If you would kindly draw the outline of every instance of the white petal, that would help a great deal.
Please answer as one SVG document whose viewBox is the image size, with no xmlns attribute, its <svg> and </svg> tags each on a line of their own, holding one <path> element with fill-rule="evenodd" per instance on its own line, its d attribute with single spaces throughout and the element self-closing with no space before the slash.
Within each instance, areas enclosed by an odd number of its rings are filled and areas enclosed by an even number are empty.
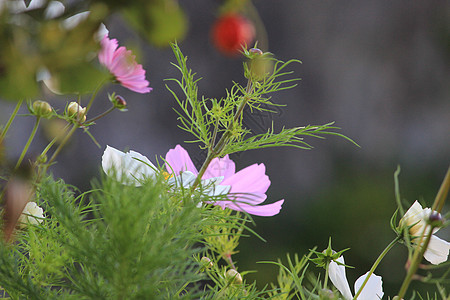
<svg viewBox="0 0 450 300">
<path fill-rule="evenodd" d="M 70 30 L 74 28 L 80 23 L 84 21 L 89 15 L 90 13 L 89 11 L 85 11 L 69 17 L 63 21 L 62 22 L 62 27 L 67 30 Z"/>
<path fill-rule="evenodd" d="M 345 266 L 337 264 L 336 262 L 331 262 L 329 266 L 329 277 L 334 286 L 338 289 L 345 299 L 349 300 L 353 299 L 353 297 L 346 277 L 345 270 Z M 337 259 L 337 261 L 343 264 L 345 264 L 343 256 L 342 256 Z"/>
<path fill-rule="evenodd" d="M 424 258 L 431 263 L 436 265 L 447 261 L 450 249 L 450 243 L 437 237 L 437 236 L 432 235 L 427 249 L 424 254 Z"/>
<path fill-rule="evenodd" d="M 64 5 L 60 2 L 58 1 L 50 1 L 44 13 L 45 18 L 48 19 L 53 19 L 60 16 L 64 13 L 65 9 Z"/>
<path fill-rule="evenodd" d="M 135 151 L 131 150 L 125 154 L 127 166 L 128 171 L 136 178 L 139 180 L 143 180 L 150 177 L 154 176 L 157 168 L 152 164 L 148 158 L 141 154 Z"/>
<path fill-rule="evenodd" d="M 141 185 L 140 181 L 155 175 L 156 167 L 144 156 L 138 152 L 132 151 L 125 153 L 109 146 L 107 146 L 102 157 L 102 167 L 105 173 L 109 176 L 115 175 L 117 180 L 125 184 L 131 184 L 137 186 Z"/>
<path fill-rule="evenodd" d="M 177 187 L 181 187 L 181 186 L 185 188 L 192 186 L 197 176 L 191 172 L 190 171 L 187 171 L 183 172 L 179 175 L 178 176 L 169 178 L 168 182 L 169 184 L 173 184 Z"/>
<path fill-rule="evenodd" d="M 224 195 L 228 194 L 231 188 L 231 186 L 227 185 L 212 185 L 209 189 L 208 187 L 206 194 L 207 192 L 208 196 L 215 197 Z"/>
<path fill-rule="evenodd" d="M 204 186 L 213 185 L 211 184 L 217 185 L 221 183 L 219 182 L 222 182 L 224 178 L 225 177 L 222 176 L 218 177 L 213 177 L 206 179 L 201 180 L 203 186 Z"/>
<path fill-rule="evenodd" d="M 382 287 L 382 277 L 374 274 L 372 274 L 357 299 L 362 300 L 377 300 L 382 299 L 382 298 L 384 294 Z M 358 278 L 355 283 L 355 293 L 357 292 L 363 283 L 368 274 L 368 271 L 367 273 Z"/>
</svg>

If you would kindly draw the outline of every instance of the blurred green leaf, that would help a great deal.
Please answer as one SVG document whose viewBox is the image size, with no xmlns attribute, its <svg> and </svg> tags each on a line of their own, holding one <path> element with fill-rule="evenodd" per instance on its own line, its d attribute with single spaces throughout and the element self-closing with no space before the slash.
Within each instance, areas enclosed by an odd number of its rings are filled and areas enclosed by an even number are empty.
<svg viewBox="0 0 450 300">
<path fill-rule="evenodd" d="M 57 79 L 59 90 L 63 93 L 86 93 L 91 92 L 99 86 L 110 74 L 99 69 L 94 67 L 93 65 L 87 62 L 84 62 L 79 64 L 62 69 L 52 74 Z"/>
<path fill-rule="evenodd" d="M 128 22 L 144 36 L 154 45 L 160 47 L 168 47 L 170 42 L 182 40 L 186 34 L 188 27 L 188 23 L 187 16 L 177 3 L 171 0 L 161 0 L 157 1 L 152 1 L 147 3 L 142 6 L 135 6 L 126 9 L 124 14 Z"/>
</svg>

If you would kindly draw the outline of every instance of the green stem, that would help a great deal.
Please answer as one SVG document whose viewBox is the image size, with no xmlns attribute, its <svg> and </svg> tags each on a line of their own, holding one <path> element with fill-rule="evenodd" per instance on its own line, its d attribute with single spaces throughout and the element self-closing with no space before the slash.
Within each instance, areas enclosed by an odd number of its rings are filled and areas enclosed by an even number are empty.
<svg viewBox="0 0 450 300">
<path fill-rule="evenodd" d="M 326 266 L 326 270 L 325 268 L 326 271 L 324 281 L 323 287 L 324 291 L 326 289 L 328 284 L 329 270 L 329 262 Z"/>
<path fill-rule="evenodd" d="M 1 130 L 0 136 L 0 140 L 4 138 L 5 137 L 8 130 L 16 116 L 18 111 L 21 106 L 23 102 L 23 98 L 22 100 L 19 100 L 16 106 L 7 123 L 2 131 Z"/>
<path fill-rule="evenodd" d="M 97 87 L 94 91 L 91 97 L 87 106 L 86 107 L 86 116 L 89 111 L 97 94 L 102 86 L 103 86 L 104 82 L 103 80 Z"/>
<path fill-rule="evenodd" d="M 88 123 L 88 124 L 97 120 L 105 116 L 115 110 L 115 108 L 117 107 L 113 106 L 104 112 L 91 119 L 84 122 L 82 123 Z"/>
<path fill-rule="evenodd" d="M 240 118 L 246 105 L 250 99 L 248 95 L 252 89 L 252 85 L 249 79 L 246 90 L 246 94 L 241 101 L 233 119 L 233 122 L 230 123 L 227 129 L 213 148 L 208 154 L 206 159 L 202 166 L 192 187 L 192 191 L 196 188 L 201 181 L 201 179 L 210 163 L 215 157 L 219 156 L 227 144 L 229 138 L 232 132 L 234 125 Z"/>
<path fill-rule="evenodd" d="M 356 293 L 353 299 L 357 299 L 360 294 L 367 283 L 370 277 L 374 272 L 377 267 L 384 257 L 393 247 L 401 238 L 400 236 L 397 236 L 383 251 L 379 256 L 372 266 L 367 275 L 364 281 L 359 289 Z"/>
<path fill-rule="evenodd" d="M 50 159 L 47 163 L 47 166 L 50 166 L 52 162 L 56 159 L 57 156 L 60 152 L 64 146 L 79 126 L 77 124 L 73 124 L 72 127 L 72 128 L 67 134 L 61 142 L 58 147 L 55 151 Z"/>
<path fill-rule="evenodd" d="M 398 208 L 402 216 L 403 216 L 405 212 L 401 203 L 401 199 L 400 194 L 399 184 L 398 177 L 400 173 L 400 166 L 398 166 L 397 169 L 394 174 L 395 192 L 395 196 Z"/>
<path fill-rule="evenodd" d="M 427 248 L 433 232 L 433 228 L 429 231 L 426 237 L 425 241 L 421 247 L 422 241 L 429 225 L 427 225 L 424 229 L 413 255 L 412 262 L 409 268 L 406 276 L 403 282 L 399 292 L 397 296 L 399 299 L 403 299 L 410 284 L 414 275 L 416 272 L 419 266 L 423 256 Z"/>
<path fill-rule="evenodd" d="M 432 210 L 437 212 L 440 213 L 446 201 L 450 186 L 450 167 L 449 167 L 446 173 L 446 175 L 441 185 L 437 195 L 436 196 L 435 200 L 432 206 Z"/>
<path fill-rule="evenodd" d="M 424 254 L 427 249 L 430 240 L 433 233 L 434 227 L 428 224 L 424 228 L 423 232 L 420 237 L 419 241 L 413 255 L 412 261 L 409 268 L 406 276 L 399 291 L 398 296 L 401 300 L 405 295 L 411 281 L 418 268 Z M 434 202 L 432 208 L 432 212 L 436 211 L 440 212 L 445 203 L 449 189 L 450 185 L 450 168 L 449 168 L 437 194 Z M 426 233 L 425 241 L 421 247 L 425 234 Z M 431 227 L 428 233 L 427 231 L 428 227 Z"/>
<path fill-rule="evenodd" d="M 59 135 L 57 136 L 55 136 L 52 140 L 46 147 L 43 151 L 42 150 L 41 156 L 46 155 L 46 154 L 49 150 L 60 137 Z M 62 132 L 65 132 L 70 125 L 69 123 L 63 128 Z"/>
<path fill-rule="evenodd" d="M 40 118 L 38 115 L 36 118 L 35 124 L 26 144 L 16 164 L 15 169 L 16 171 L 22 162 L 28 150 L 31 143 L 34 138 L 38 128 L 40 122 Z"/>
</svg>

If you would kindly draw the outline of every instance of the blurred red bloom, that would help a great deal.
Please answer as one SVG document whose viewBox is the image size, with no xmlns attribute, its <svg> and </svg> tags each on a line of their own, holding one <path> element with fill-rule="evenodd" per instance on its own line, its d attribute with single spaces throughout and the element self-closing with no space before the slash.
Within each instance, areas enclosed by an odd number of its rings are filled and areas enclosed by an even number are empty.
<svg viewBox="0 0 450 300">
<path fill-rule="evenodd" d="M 218 19 L 214 24 L 212 30 L 212 39 L 216 48 L 226 55 L 233 55 L 238 54 L 242 47 L 250 44 L 255 37 L 255 29 L 252 23 L 247 19 L 241 15 L 237 14 L 226 14 Z"/>
</svg>

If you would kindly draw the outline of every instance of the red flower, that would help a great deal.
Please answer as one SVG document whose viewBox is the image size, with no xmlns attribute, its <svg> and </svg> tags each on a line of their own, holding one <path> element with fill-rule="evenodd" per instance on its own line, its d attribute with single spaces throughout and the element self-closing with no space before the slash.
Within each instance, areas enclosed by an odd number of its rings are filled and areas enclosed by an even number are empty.
<svg viewBox="0 0 450 300">
<path fill-rule="evenodd" d="M 244 17 L 238 14 L 226 14 L 218 19 L 214 24 L 212 30 L 212 36 L 213 42 L 216 48 L 225 54 L 230 55 L 238 54 L 242 47 L 250 44 L 253 40 L 255 36 L 255 29 L 252 23 Z"/>
</svg>

